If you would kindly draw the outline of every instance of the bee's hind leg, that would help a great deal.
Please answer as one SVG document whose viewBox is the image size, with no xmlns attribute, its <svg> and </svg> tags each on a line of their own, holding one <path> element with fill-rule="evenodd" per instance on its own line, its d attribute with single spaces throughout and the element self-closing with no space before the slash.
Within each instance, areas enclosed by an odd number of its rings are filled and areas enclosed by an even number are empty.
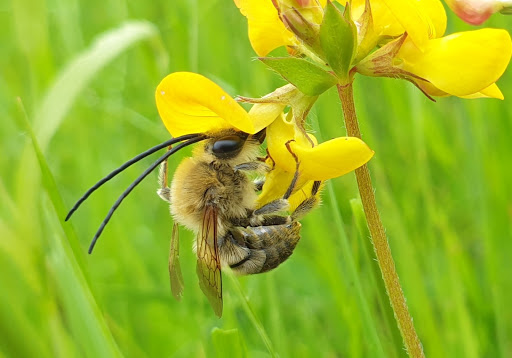
<svg viewBox="0 0 512 358">
<path fill-rule="evenodd" d="M 264 215 L 276 213 L 287 210 L 289 208 L 289 204 L 287 199 L 276 199 L 262 206 L 261 208 L 254 210 L 253 215 L 257 216 L 260 215 Z"/>
<path fill-rule="evenodd" d="M 170 189 L 168 185 L 168 166 L 167 159 L 160 164 L 159 171 L 158 179 L 159 189 L 157 190 L 157 194 L 165 201 L 170 202 L 171 197 L 171 193 Z"/>
<path fill-rule="evenodd" d="M 300 203 L 291 215 L 292 221 L 297 221 L 304 217 L 308 213 L 319 203 L 318 193 L 321 185 L 321 181 L 315 181 L 313 184 L 310 196 Z"/>
<path fill-rule="evenodd" d="M 270 225 L 283 224 L 290 221 L 298 221 L 316 207 L 319 202 L 319 198 L 318 193 L 321 186 L 321 181 L 314 181 L 310 195 L 300 203 L 289 217 L 284 217 L 272 215 L 264 218 L 263 221 L 268 223 L 264 225 Z M 276 213 L 288 209 L 289 203 L 287 199 L 282 198 L 270 202 L 253 212 L 253 216 L 262 215 L 267 215 Z M 272 222 L 277 219 L 276 223 Z"/>
<path fill-rule="evenodd" d="M 271 225 L 278 225 L 288 223 L 291 219 L 287 216 L 274 215 L 280 212 L 286 211 L 289 207 L 289 203 L 287 199 L 276 199 L 251 212 L 247 220 L 248 220 L 247 224 L 250 226 Z"/>
</svg>

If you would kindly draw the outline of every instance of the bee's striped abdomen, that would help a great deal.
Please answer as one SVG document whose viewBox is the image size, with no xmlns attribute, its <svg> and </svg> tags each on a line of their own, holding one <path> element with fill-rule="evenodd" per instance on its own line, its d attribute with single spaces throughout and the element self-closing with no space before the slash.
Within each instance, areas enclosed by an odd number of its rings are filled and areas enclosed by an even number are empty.
<svg viewBox="0 0 512 358">
<path fill-rule="evenodd" d="M 299 222 L 292 222 L 287 224 L 250 227 L 236 227 L 229 231 L 219 245 L 220 252 L 223 263 L 227 264 L 236 272 L 240 274 L 253 274 L 265 272 L 274 269 L 287 259 L 292 253 L 300 238 L 300 228 L 301 226 Z"/>
</svg>

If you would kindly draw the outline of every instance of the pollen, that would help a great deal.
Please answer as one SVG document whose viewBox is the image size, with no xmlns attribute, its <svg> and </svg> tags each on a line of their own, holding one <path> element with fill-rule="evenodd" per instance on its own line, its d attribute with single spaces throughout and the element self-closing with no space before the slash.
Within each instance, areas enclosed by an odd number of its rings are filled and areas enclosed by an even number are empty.
<svg viewBox="0 0 512 358">
<path fill-rule="evenodd" d="M 161 93 L 161 95 L 165 95 L 165 91 L 162 90 Z"/>
<path fill-rule="evenodd" d="M 226 97 L 223 95 L 222 97 L 221 95 L 221 100 L 225 100 Z"/>
</svg>

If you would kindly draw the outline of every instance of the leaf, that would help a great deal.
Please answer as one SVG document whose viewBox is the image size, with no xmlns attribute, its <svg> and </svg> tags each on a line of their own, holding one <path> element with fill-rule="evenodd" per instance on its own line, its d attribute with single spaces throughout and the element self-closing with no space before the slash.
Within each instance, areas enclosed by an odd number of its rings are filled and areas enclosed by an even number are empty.
<svg viewBox="0 0 512 358">
<path fill-rule="evenodd" d="M 295 58 L 268 58 L 260 58 L 261 61 L 269 67 L 277 72 L 289 82 L 298 88 L 303 93 L 310 96 L 317 96 L 324 92 L 337 83 L 337 78 L 333 75 L 320 67 L 306 60 Z"/>
<path fill-rule="evenodd" d="M 350 7 L 348 2 L 345 9 L 345 14 L 342 15 L 340 11 L 328 0 L 325 10 L 323 21 L 320 28 L 320 42 L 328 63 L 335 73 L 343 80 L 347 80 L 350 67 L 355 51 L 357 44 L 357 31 L 355 25 L 350 17 Z"/>
</svg>

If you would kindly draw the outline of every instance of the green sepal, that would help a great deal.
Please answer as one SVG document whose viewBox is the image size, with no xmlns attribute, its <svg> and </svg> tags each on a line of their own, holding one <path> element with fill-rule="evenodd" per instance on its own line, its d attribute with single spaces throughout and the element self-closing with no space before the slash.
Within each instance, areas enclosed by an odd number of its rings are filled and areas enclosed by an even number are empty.
<svg viewBox="0 0 512 358">
<path fill-rule="evenodd" d="M 260 59 L 263 63 L 280 74 L 283 78 L 296 87 L 303 93 L 310 96 L 317 96 L 324 92 L 333 86 L 337 84 L 338 80 L 334 75 L 326 71 L 320 67 L 304 59 L 285 57 L 271 57 L 261 58 Z"/>
<path fill-rule="evenodd" d="M 347 80 L 351 64 L 357 48 L 357 29 L 350 15 L 350 7 L 349 3 L 346 4 L 344 14 L 341 13 L 331 1 L 327 1 L 325 9 L 323 21 L 320 28 L 320 43 L 328 63 L 332 69 L 342 81 Z"/>
</svg>

